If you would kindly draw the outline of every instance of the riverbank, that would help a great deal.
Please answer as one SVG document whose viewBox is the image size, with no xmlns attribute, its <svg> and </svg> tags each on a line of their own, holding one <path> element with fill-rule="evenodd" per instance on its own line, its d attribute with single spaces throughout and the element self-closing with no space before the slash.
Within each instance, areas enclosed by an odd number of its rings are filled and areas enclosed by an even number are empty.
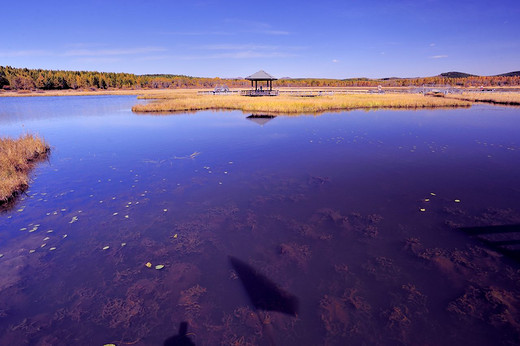
<svg viewBox="0 0 520 346">
<path fill-rule="evenodd" d="M 45 158 L 50 151 L 50 147 L 42 138 L 30 134 L 26 134 L 17 139 L 7 138 L 0 138 L 0 207 L 18 194 L 27 189 L 29 181 L 29 174 L 33 167 L 35 162 Z"/>
<path fill-rule="evenodd" d="M 131 109 L 135 112 L 175 112 L 205 110 L 242 110 L 243 112 L 284 114 L 319 113 L 327 111 L 334 111 L 358 109 L 378 109 L 382 108 L 399 109 L 405 109 L 467 107 L 471 106 L 471 102 L 462 100 L 430 97 L 426 97 L 421 94 L 360 94 L 332 95 L 312 97 L 303 97 L 284 95 L 273 97 L 247 97 L 236 95 L 198 95 L 194 93 L 179 93 L 173 92 L 169 94 L 156 95 L 156 100 L 146 104 L 137 104 Z M 153 94 L 144 98 L 152 98 Z"/>
<path fill-rule="evenodd" d="M 474 102 L 479 102 L 495 104 L 500 105 L 505 105 L 520 106 L 520 93 L 516 92 L 498 92 L 500 93 L 492 92 L 487 92 L 485 93 L 473 93 L 453 94 L 449 94 L 444 97 L 446 98 Z"/>
</svg>

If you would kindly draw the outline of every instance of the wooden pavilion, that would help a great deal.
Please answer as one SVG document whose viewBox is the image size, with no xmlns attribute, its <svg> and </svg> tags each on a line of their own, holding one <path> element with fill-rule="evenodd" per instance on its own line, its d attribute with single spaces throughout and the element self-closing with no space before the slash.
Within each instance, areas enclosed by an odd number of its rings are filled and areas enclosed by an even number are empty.
<svg viewBox="0 0 520 346">
<path fill-rule="evenodd" d="M 278 96 L 278 90 L 273 90 L 272 87 L 273 86 L 272 82 L 278 79 L 262 70 L 261 70 L 245 78 L 247 80 L 251 81 L 251 90 L 242 90 L 240 95 L 249 96 Z M 263 88 L 262 82 L 265 82 L 266 89 Z"/>
</svg>

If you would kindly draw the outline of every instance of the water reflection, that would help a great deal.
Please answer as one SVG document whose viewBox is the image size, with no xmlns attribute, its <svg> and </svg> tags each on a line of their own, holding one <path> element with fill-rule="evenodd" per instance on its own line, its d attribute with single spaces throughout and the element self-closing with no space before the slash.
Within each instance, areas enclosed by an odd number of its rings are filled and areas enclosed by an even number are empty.
<svg viewBox="0 0 520 346">
<path fill-rule="evenodd" d="M 275 118 L 276 118 L 276 116 L 270 115 L 260 115 L 252 114 L 245 118 L 261 126 L 265 125 L 267 123 Z"/>
<path fill-rule="evenodd" d="M 470 344 L 479 345 L 517 343 L 520 337 L 520 293 L 518 264 L 458 229 L 465 226 L 514 225 L 520 223 L 520 144 L 517 131 L 520 121 L 517 110 L 485 106 L 454 110 L 405 112 L 389 111 L 359 111 L 303 117 L 280 116 L 266 126 L 253 126 L 241 112 L 203 112 L 165 117 L 136 116 L 130 110 L 136 99 L 116 96 L 94 99 L 24 99 L 23 107 L 16 101 L 0 99 L 3 115 L 22 107 L 37 115 L 39 108 L 58 112 L 48 119 L 23 115 L 2 123 L 2 135 L 27 131 L 40 133 L 54 146 L 50 162 L 35 169 L 30 189 L 9 212 L 0 214 L 0 344 L 162 344 L 183 321 L 190 325 L 184 334 L 197 344 L 260 344 L 270 332 L 280 344 Z M 256 314 L 255 307 L 236 293 L 241 281 L 226 259 L 230 253 L 300 299 L 297 318 L 273 310 Z"/>
</svg>

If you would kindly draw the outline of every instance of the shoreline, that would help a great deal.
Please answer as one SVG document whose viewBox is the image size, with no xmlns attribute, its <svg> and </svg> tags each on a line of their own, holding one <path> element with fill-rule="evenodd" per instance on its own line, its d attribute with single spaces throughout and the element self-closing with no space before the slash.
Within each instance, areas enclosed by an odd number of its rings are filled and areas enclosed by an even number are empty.
<svg viewBox="0 0 520 346">
<path fill-rule="evenodd" d="M 50 152 L 50 146 L 41 138 L 35 135 L 25 134 L 16 139 L 6 137 L 0 139 L 0 210 L 5 209 L 15 198 L 26 190 L 29 186 L 29 175 L 37 163 L 47 158 Z"/>
<path fill-rule="evenodd" d="M 159 113 L 210 110 L 240 110 L 246 113 L 277 114 L 275 115 L 318 114 L 330 111 L 345 111 L 359 109 L 413 109 L 470 107 L 472 103 L 467 101 L 444 98 L 423 96 L 422 94 L 389 93 L 385 94 L 354 94 L 308 97 L 300 97 L 287 95 L 271 97 L 250 97 L 235 95 L 200 95 L 184 93 L 172 93 L 154 97 L 148 96 L 151 102 L 143 104 L 137 104 L 132 107 L 132 111 L 136 113 Z"/>
</svg>

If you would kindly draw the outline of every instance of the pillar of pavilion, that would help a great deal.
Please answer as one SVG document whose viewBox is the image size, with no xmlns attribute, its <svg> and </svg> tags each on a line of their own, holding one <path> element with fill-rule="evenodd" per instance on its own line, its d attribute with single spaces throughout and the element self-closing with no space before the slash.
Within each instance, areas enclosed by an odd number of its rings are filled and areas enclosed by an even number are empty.
<svg viewBox="0 0 520 346">
<path fill-rule="evenodd" d="M 251 80 L 251 90 L 244 90 L 242 94 L 248 96 L 274 96 L 278 95 L 278 90 L 273 90 L 273 86 L 272 82 L 278 79 L 262 70 L 261 70 L 245 78 L 247 80 Z M 265 90 L 263 87 L 262 82 L 265 82 Z"/>
</svg>

